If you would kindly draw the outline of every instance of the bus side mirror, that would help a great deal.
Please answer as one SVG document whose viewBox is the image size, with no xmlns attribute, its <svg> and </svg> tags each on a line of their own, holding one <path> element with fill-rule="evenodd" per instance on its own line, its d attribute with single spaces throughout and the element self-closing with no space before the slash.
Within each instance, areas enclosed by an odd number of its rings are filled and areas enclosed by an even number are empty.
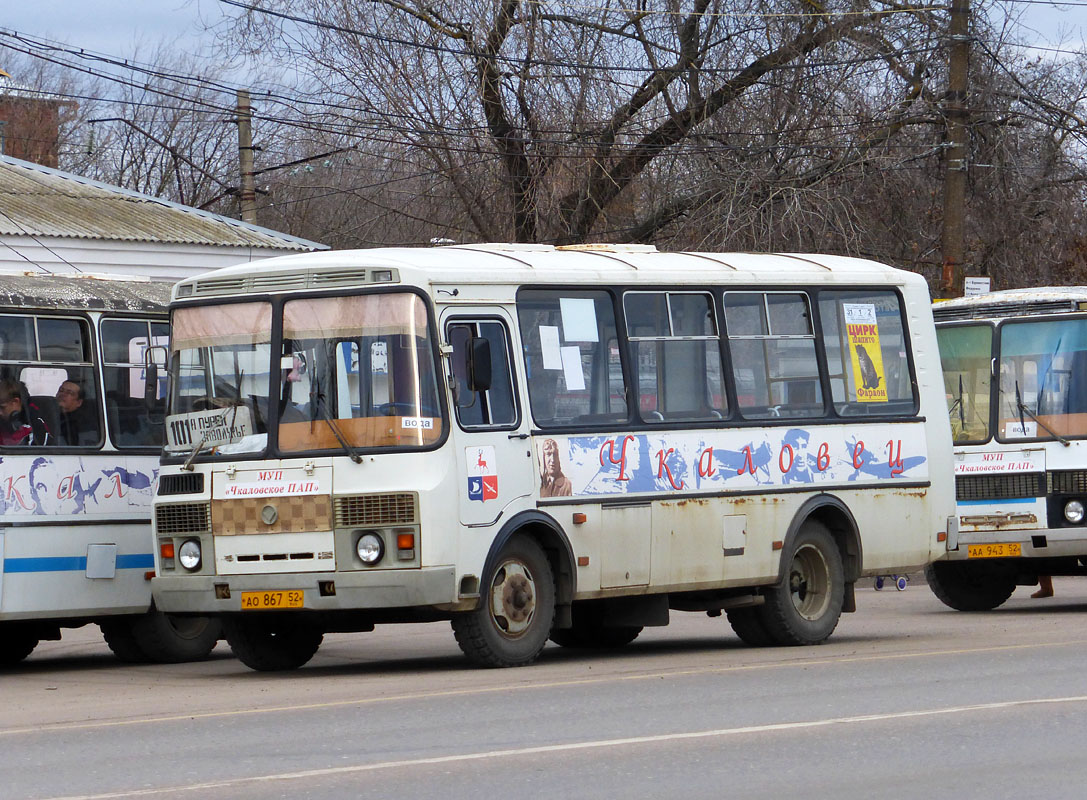
<svg viewBox="0 0 1087 800">
<path fill-rule="evenodd" d="M 147 411 L 153 422 L 159 422 L 161 417 L 160 400 L 158 395 L 159 379 L 159 360 L 164 364 L 167 353 L 166 348 L 159 346 L 151 346 L 144 351 L 144 401 Z"/>
<path fill-rule="evenodd" d="M 470 341 L 470 353 L 468 366 L 469 386 L 470 391 L 485 391 L 491 388 L 491 357 L 489 340 L 479 337 L 473 337 Z"/>
</svg>

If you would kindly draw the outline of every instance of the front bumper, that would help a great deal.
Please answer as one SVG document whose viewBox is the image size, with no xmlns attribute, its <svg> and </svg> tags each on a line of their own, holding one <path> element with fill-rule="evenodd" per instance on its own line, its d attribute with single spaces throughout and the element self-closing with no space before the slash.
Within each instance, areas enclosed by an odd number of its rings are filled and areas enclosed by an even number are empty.
<svg viewBox="0 0 1087 800">
<path fill-rule="evenodd" d="M 156 577 L 151 582 L 152 595 L 157 609 L 164 612 L 210 615 L 241 612 L 241 592 L 246 591 L 300 590 L 304 593 L 304 611 L 347 611 L 429 607 L 449 610 L 458 604 L 455 568 L 448 566 L 406 570 L 377 570 L 360 572 L 205 576 L 184 575 Z M 221 597 L 224 591 L 216 586 L 229 588 L 229 596 Z M 328 594 L 329 581 L 333 585 L 335 594 Z"/>
<path fill-rule="evenodd" d="M 1087 556 L 1087 527 L 1072 528 L 977 531 L 964 531 L 960 528 L 957 537 L 957 549 L 948 551 L 947 556 L 940 560 L 966 560 L 968 556 L 968 545 L 976 545 L 1006 543 L 1017 543 L 1021 545 L 1023 559 L 1038 558 L 1054 558 Z"/>
</svg>

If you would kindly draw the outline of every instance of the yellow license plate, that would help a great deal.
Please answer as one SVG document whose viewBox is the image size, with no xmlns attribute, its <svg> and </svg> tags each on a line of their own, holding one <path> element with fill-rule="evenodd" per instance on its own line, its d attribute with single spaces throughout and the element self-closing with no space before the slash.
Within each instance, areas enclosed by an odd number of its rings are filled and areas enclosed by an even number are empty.
<svg viewBox="0 0 1087 800">
<path fill-rule="evenodd" d="M 273 590 L 275 591 L 252 592 L 241 592 L 241 610 L 260 610 L 290 608 L 304 608 L 304 595 L 302 590 Z"/>
<path fill-rule="evenodd" d="M 1017 557 L 1021 556 L 1021 543 L 995 543 L 991 544 L 968 545 L 968 558 L 985 558 L 1008 557 Z"/>
</svg>

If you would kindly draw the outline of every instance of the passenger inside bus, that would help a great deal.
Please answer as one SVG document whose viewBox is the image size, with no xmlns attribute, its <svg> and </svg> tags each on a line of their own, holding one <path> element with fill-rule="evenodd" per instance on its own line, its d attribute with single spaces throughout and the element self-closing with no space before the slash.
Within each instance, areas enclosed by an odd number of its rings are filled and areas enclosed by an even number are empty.
<svg viewBox="0 0 1087 800">
<path fill-rule="evenodd" d="M 37 445 L 45 445 L 51 443 L 51 430 L 40 412 L 39 406 L 28 397 L 25 387 L 21 382 L 10 379 L 0 380 L 0 446 Z"/>
<path fill-rule="evenodd" d="M 64 446 L 94 445 L 99 441 L 98 418 L 92 404 L 86 401 L 85 391 L 79 382 L 72 380 L 64 380 L 56 391 L 56 402 L 59 409 L 59 418 L 58 443 Z"/>
</svg>

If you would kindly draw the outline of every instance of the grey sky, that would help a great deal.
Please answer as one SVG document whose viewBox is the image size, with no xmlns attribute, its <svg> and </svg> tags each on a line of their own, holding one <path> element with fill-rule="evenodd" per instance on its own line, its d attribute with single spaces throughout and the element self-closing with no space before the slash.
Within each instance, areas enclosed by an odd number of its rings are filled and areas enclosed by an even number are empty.
<svg viewBox="0 0 1087 800">
<path fill-rule="evenodd" d="M 0 27 L 26 34 L 51 38 L 74 46 L 118 56 L 130 56 L 139 46 L 145 55 L 161 42 L 199 43 L 201 20 L 213 22 L 232 9 L 214 0 L 7 0 L 0 22 Z M 1023 23 L 1032 30 L 1023 32 L 1039 44 L 1057 44 L 1064 32 L 1064 46 L 1084 50 L 1087 37 L 1087 0 L 1068 0 L 1071 4 L 1058 8 L 1037 4 L 1006 3 L 1010 13 L 1023 12 Z M 6 60 L 4 51 L 0 48 L 0 69 Z"/>
</svg>

